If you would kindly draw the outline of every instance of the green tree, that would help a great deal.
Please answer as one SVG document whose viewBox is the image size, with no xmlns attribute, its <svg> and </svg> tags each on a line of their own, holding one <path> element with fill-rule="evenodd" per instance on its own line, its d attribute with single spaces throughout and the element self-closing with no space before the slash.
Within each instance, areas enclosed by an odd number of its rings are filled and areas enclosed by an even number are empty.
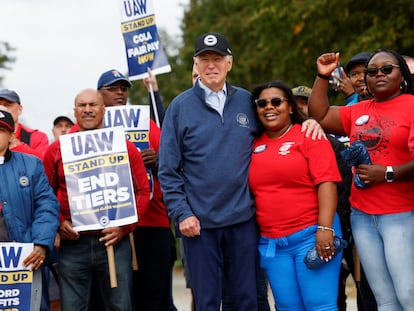
<svg viewBox="0 0 414 311">
<path fill-rule="evenodd" d="M 414 2 L 410 0 L 384 0 L 380 2 L 372 0 L 361 1 L 357 0 L 259 0 L 191 0 L 185 11 L 182 23 L 183 36 L 179 54 L 169 57 L 173 73 L 160 76 L 159 83 L 166 105 L 179 93 L 191 86 L 191 72 L 195 39 L 202 33 L 213 31 L 224 33 L 231 43 L 234 56 L 234 66 L 228 77 L 229 82 L 250 89 L 258 83 L 274 79 L 281 79 L 292 87 L 301 84 L 312 85 L 316 72 L 316 59 L 321 53 L 329 51 L 340 51 L 342 65 L 353 55 L 362 51 L 371 51 L 384 47 L 396 50 L 403 54 L 414 55 L 414 38 L 412 34 L 414 27 Z"/>
<path fill-rule="evenodd" d="M 12 47 L 6 42 L 0 41 L 0 86 L 2 85 L 2 81 L 4 78 L 3 74 L 1 74 L 2 70 L 9 70 L 11 65 L 15 60 L 11 55 L 11 54 L 15 49 Z"/>
</svg>

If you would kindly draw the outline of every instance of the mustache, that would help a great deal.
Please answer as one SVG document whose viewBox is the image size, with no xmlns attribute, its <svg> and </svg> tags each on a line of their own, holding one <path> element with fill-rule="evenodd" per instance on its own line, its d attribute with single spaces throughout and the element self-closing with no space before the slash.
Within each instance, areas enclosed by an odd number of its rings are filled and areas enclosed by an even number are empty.
<svg viewBox="0 0 414 311">
<path fill-rule="evenodd" d="M 94 117 L 95 115 L 95 113 L 93 112 L 83 112 L 81 116 L 84 117 L 85 116 L 89 117 L 90 116 Z"/>
</svg>

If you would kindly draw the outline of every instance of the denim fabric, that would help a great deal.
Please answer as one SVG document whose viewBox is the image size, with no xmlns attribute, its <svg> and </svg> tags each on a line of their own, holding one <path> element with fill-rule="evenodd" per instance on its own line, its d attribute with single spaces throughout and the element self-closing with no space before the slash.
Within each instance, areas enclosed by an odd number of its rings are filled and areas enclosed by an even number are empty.
<svg viewBox="0 0 414 311">
<path fill-rule="evenodd" d="M 307 268 L 304 262 L 304 258 L 309 250 L 315 245 L 315 239 L 316 225 L 304 229 L 283 238 L 275 239 L 270 239 L 262 236 L 259 242 L 260 264 L 265 271 L 275 299 L 276 306 L 278 311 L 297 311 L 310 310 L 337 311 L 338 281 L 342 256 L 341 254 L 335 257 L 328 263 L 320 268 L 315 270 L 311 270 Z M 335 216 L 334 226 L 336 235 L 341 236 L 339 217 Z"/>
<path fill-rule="evenodd" d="M 103 243 L 98 241 L 99 236 L 81 234 L 79 239 L 73 241 L 61 240 L 61 245 L 59 251 L 59 281 L 61 296 L 61 305 L 62 311 L 87 311 L 90 294 L 92 279 L 95 278 L 93 284 L 99 287 L 100 298 L 107 311 L 132 311 L 132 284 L 131 249 L 128 236 L 124 237 L 121 241 L 114 246 L 115 262 L 118 288 L 110 288 L 108 263 L 106 249 Z"/>
<path fill-rule="evenodd" d="M 352 231 L 361 261 L 363 267 L 369 283 L 376 299 L 379 311 L 388 311 L 413 310 L 414 302 L 414 211 L 393 214 L 375 215 L 370 215 L 356 209 L 352 209 L 351 218 Z"/>
</svg>

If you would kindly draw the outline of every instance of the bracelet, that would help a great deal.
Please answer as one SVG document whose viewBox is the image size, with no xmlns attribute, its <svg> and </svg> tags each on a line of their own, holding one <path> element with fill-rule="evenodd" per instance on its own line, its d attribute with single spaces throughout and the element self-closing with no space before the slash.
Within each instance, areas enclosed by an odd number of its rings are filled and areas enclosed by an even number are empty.
<svg viewBox="0 0 414 311">
<path fill-rule="evenodd" d="M 327 231 L 331 231 L 334 236 L 335 234 L 335 230 L 333 228 L 325 226 L 318 225 L 317 228 L 318 230 Z"/>
<path fill-rule="evenodd" d="M 326 80 L 330 80 L 330 76 L 322 75 L 324 74 L 317 73 L 317 76 L 322 79 Z"/>
</svg>

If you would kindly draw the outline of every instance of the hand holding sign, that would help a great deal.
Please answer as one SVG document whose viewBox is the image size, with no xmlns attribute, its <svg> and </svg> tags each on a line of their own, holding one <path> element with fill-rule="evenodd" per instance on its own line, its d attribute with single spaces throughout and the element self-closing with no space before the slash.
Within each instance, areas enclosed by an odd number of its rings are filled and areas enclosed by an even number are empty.
<svg viewBox="0 0 414 311">
<path fill-rule="evenodd" d="M 29 267 L 27 266 L 32 265 L 30 269 L 30 271 L 36 270 L 40 268 L 43 263 L 46 256 L 46 250 L 45 246 L 35 245 L 33 251 L 24 259 L 23 263 L 24 267 Z"/>
<path fill-rule="evenodd" d="M 122 227 L 109 227 L 111 228 L 106 228 L 101 231 L 104 235 L 104 237 L 102 237 L 98 240 L 101 242 L 104 242 L 106 247 L 117 244 L 122 238 L 123 236 L 123 232 Z"/>
</svg>

